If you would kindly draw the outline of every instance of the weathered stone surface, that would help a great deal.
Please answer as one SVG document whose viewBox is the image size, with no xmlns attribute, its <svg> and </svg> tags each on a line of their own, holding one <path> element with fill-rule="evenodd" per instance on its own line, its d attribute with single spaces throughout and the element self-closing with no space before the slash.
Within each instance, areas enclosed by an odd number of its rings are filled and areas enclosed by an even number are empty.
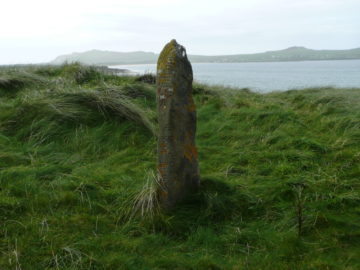
<svg viewBox="0 0 360 270">
<path fill-rule="evenodd" d="M 157 65 L 157 104 L 159 127 L 158 152 L 158 170 L 161 180 L 161 186 L 159 192 L 160 201 L 164 207 L 169 208 L 173 206 L 179 201 L 184 198 L 186 194 L 195 190 L 199 187 L 200 182 L 198 166 L 198 154 L 195 144 L 196 122 L 196 109 L 192 95 L 192 85 L 193 75 L 191 65 L 187 58 L 185 48 L 172 39 L 164 48 L 159 57 Z"/>
</svg>

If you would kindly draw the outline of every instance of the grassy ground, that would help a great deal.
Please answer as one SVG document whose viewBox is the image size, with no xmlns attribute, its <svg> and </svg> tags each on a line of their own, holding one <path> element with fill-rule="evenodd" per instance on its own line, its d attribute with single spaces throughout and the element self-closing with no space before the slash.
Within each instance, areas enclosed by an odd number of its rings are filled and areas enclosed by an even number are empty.
<svg viewBox="0 0 360 270">
<path fill-rule="evenodd" d="M 8 68 L 0 70 L 0 269 L 224 269 L 360 269 L 359 177 L 360 171 L 360 89 L 310 89 L 264 94 L 199 85 L 193 86 L 198 110 L 198 128 L 197 139 L 202 179 L 201 191 L 190 198 L 171 213 L 140 217 L 133 208 L 134 198 L 143 190 L 147 181 L 151 180 L 156 159 L 156 136 L 155 85 L 137 82 L 135 78 L 106 75 L 94 69 L 77 65 L 67 65 L 59 67 L 42 67 Z"/>
</svg>

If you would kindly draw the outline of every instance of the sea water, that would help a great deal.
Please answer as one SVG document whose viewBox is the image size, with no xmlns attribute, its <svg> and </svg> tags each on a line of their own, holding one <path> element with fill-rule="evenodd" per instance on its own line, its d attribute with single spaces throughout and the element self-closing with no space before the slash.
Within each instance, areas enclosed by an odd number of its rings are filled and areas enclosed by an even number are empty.
<svg viewBox="0 0 360 270">
<path fill-rule="evenodd" d="M 194 76 L 194 80 L 203 83 L 241 88 L 248 88 L 252 90 L 260 92 L 283 91 L 293 89 L 300 89 L 312 87 L 326 87 L 330 86 L 337 87 L 356 87 L 360 88 L 360 60 L 336 60 L 332 61 L 308 61 L 286 62 L 260 62 L 238 63 L 192 63 Z M 137 74 L 150 73 L 156 73 L 156 64 L 142 64 L 140 65 L 125 65 L 109 66 L 112 68 L 117 68 L 128 69 Z"/>
</svg>

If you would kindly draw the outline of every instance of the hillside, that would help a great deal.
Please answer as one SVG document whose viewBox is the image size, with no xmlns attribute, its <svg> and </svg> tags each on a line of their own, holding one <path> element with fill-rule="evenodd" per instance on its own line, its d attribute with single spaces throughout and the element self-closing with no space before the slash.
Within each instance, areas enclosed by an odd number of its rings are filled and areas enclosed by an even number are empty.
<svg viewBox="0 0 360 270">
<path fill-rule="evenodd" d="M 120 52 L 116 52 L 96 50 L 92 50 L 87 52 L 79 53 L 74 53 L 67 55 L 58 56 L 56 59 L 51 62 L 51 64 L 62 64 L 66 62 L 72 63 L 75 62 L 79 62 L 84 64 L 95 65 L 108 65 L 125 64 L 129 64 L 156 63 L 158 55 L 154 53 L 148 52 L 126 52 L 128 53 Z"/>
<path fill-rule="evenodd" d="M 360 175 L 360 89 L 308 89 L 266 94 L 253 93 L 247 89 L 228 89 L 195 84 L 194 92 L 198 116 L 197 140 L 202 181 L 200 191 L 170 213 L 162 213 L 153 208 L 142 213 L 138 201 L 151 197 L 156 163 L 156 118 L 155 85 L 142 82 L 138 77 L 121 77 L 104 74 L 93 68 L 76 64 L 52 67 L 2 68 L 0 74 L 0 269 L 132 269 L 136 270 L 161 269 L 181 270 L 236 269 L 294 270 L 299 269 L 360 269 L 359 179 Z"/>
<path fill-rule="evenodd" d="M 314 50 L 303 47 L 291 47 L 283 50 L 270 51 L 262 53 L 250 54 L 227 55 L 213 56 L 189 55 L 189 59 L 194 63 L 209 62 L 261 62 L 284 61 L 326 60 L 357 59 L 360 59 L 360 48 L 347 50 Z M 84 64 L 97 65 L 136 64 L 143 64 L 156 63 L 158 55 L 154 53 L 146 52 L 127 52 L 129 53 L 94 50 L 86 52 L 63 55 L 58 57 L 50 63 L 55 64 L 61 64 L 67 62 L 79 62 Z"/>
<path fill-rule="evenodd" d="M 316 50 L 308 49 L 304 47 L 291 47 L 286 49 L 277 51 L 270 51 L 262 53 L 252 54 L 227 55 L 223 56 L 192 56 L 192 61 L 195 62 L 261 62 L 284 61 L 294 61 L 317 60 L 329 60 L 360 59 L 360 48 L 348 50 Z"/>
</svg>

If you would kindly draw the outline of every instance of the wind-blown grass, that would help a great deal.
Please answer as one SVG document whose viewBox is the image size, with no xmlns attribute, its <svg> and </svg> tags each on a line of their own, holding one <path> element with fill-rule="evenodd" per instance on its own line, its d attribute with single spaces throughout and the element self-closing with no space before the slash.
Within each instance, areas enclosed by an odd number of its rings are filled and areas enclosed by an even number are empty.
<svg viewBox="0 0 360 270">
<path fill-rule="evenodd" d="M 253 93 L 248 90 L 225 89 L 196 84 L 194 87 L 198 118 L 197 141 L 202 180 L 200 192 L 190 197 L 170 213 L 158 212 L 156 197 L 156 175 L 146 174 L 156 168 L 156 118 L 155 87 L 151 84 L 136 82 L 134 77 L 119 77 L 92 70 L 85 81 L 75 79 L 78 71 L 89 67 L 65 65 L 57 67 L 26 67 L 10 72 L 15 79 L 25 72 L 39 79 L 39 83 L 24 83 L 18 92 L 14 84 L 5 90 L 14 94 L 0 96 L 0 269 L 355 269 L 359 269 L 359 243 L 360 111 L 360 89 L 308 89 L 266 94 Z M 0 74 L 10 74 L 2 69 Z"/>
<path fill-rule="evenodd" d="M 0 96 L 4 96 L 15 97 L 18 92 L 19 91 L 27 87 L 38 86 L 43 86 L 47 83 L 46 79 L 36 75 L 37 74 L 33 74 L 26 72 L 22 72 L 16 73 L 12 72 L 8 72 L 6 73 L 0 73 Z"/>
</svg>

